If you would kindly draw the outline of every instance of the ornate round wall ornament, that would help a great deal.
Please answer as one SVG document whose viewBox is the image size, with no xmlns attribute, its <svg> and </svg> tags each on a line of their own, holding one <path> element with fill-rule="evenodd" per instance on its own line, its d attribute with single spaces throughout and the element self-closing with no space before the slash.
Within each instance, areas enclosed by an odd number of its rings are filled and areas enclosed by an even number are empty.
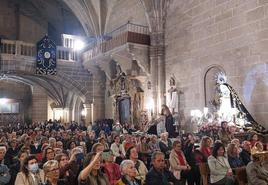
<svg viewBox="0 0 268 185">
<path fill-rule="evenodd" d="M 50 53 L 47 51 L 44 53 L 44 57 L 47 59 L 51 57 Z"/>
</svg>

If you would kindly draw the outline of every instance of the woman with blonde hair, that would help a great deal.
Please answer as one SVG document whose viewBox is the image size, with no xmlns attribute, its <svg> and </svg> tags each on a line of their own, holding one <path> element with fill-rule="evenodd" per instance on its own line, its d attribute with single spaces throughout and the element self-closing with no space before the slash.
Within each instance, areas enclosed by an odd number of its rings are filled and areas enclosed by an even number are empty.
<svg viewBox="0 0 268 185">
<path fill-rule="evenodd" d="M 208 157 L 212 154 L 211 147 L 211 146 L 213 142 L 211 138 L 207 136 L 203 136 L 200 143 L 200 147 L 196 150 L 195 151 L 195 159 L 197 163 L 203 163 L 207 162 Z"/>
<path fill-rule="evenodd" d="M 50 160 L 48 161 L 43 165 L 43 169 L 45 174 L 46 181 L 46 185 L 62 185 L 66 184 L 64 182 L 59 180 L 60 174 L 58 161 L 54 160 Z"/>
<path fill-rule="evenodd" d="M 239 149 L 237 145 L 233 143 L 230 143 L 227 148 L 227 152 L 228 160 L 229 163 L 231 168 L 238 168 L 244 166 L 245 166 L 245 165 L 239 155 Z"/>
</svg>

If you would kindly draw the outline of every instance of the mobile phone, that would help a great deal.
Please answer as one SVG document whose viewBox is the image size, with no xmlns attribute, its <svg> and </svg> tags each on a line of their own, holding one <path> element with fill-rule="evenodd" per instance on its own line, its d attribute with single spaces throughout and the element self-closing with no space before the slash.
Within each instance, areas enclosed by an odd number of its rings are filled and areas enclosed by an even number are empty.
<svg viewBox="0 0 268 185">
<path fill-rule="evenodd" d="M 84 158 L 84 154 L 82 153 L 77 153 L 76 156 L 76 161 L 77 163 L 81 163 L 82 162 Z"/>
</svg>

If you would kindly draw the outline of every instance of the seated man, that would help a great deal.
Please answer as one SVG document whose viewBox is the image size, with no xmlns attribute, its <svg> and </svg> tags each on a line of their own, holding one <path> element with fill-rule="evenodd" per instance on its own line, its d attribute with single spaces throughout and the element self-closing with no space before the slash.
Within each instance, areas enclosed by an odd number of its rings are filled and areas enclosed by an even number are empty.
<svg viewBox="0 0 268 185">
<path fill-rule="evenodd" d="M 165 169 L 165 157 L 163 153 L 158 151 L 157 151 L 152 154 L 152 159 L 151 159 L 153 167 L 150 169 L 146 176 L 145 184 L 148 185 L 179 185 L 180 183 L 173 174 L 169 171 Z"/>
<path fill-rule="evenodd" d="M 257 152 L 253 154 L 252 155 L 252 162 L 249 162 L 246 168 L 247 175 L 248 181 L 248 185 L 267 185 L 268 183 L 268 171 L 264 168 L 263 163 L 265 159 L 265 155 L 264 154 L 268 152 Z"/>
</svg>

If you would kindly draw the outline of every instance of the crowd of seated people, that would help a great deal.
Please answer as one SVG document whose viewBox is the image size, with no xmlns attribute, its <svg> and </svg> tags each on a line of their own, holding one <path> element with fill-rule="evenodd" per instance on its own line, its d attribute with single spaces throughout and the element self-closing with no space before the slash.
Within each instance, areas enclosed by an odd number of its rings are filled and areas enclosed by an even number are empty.
<svg viewBox="0 0 268 185">
<path fill-rule="evenodd" d="M 0 131 L 0 184 L 19 185 L 116 185 L 201 185 L 202 181 L 199 168 L 201 164 L 207 164 L 210 173 L 209 178 L 209 183 L 215 185 L 233 185 L 237 183 L 236 173 L 236 169 L 245 169 L 247 176 L 249 185 L 268 185 L 268 166 L 265 143 L 260 139 L 256 133 L 251 134 L 248 139 L 242 140 L 228 133 L 228 129 L 226 123 L 222 123 L 222 130 L 218 140 L 214 140 L 208 136 L 200 136 L 190 133 L 174 138 L 170 138 L 167 132 L 161 133 L 160 137 L 143 133 L 120 132 L 107 122 L 112 123 L 112 120 L 104 120 L 104 124 L 96 125 L 94 124 L 87 127 L 83 124 L 80 125 L 74 122 L 67 124 L 62 124 L 59 122 L 51 120 L 43 123 L 34 123 L 30 125 L 18 124 Z"/>
</svg>

